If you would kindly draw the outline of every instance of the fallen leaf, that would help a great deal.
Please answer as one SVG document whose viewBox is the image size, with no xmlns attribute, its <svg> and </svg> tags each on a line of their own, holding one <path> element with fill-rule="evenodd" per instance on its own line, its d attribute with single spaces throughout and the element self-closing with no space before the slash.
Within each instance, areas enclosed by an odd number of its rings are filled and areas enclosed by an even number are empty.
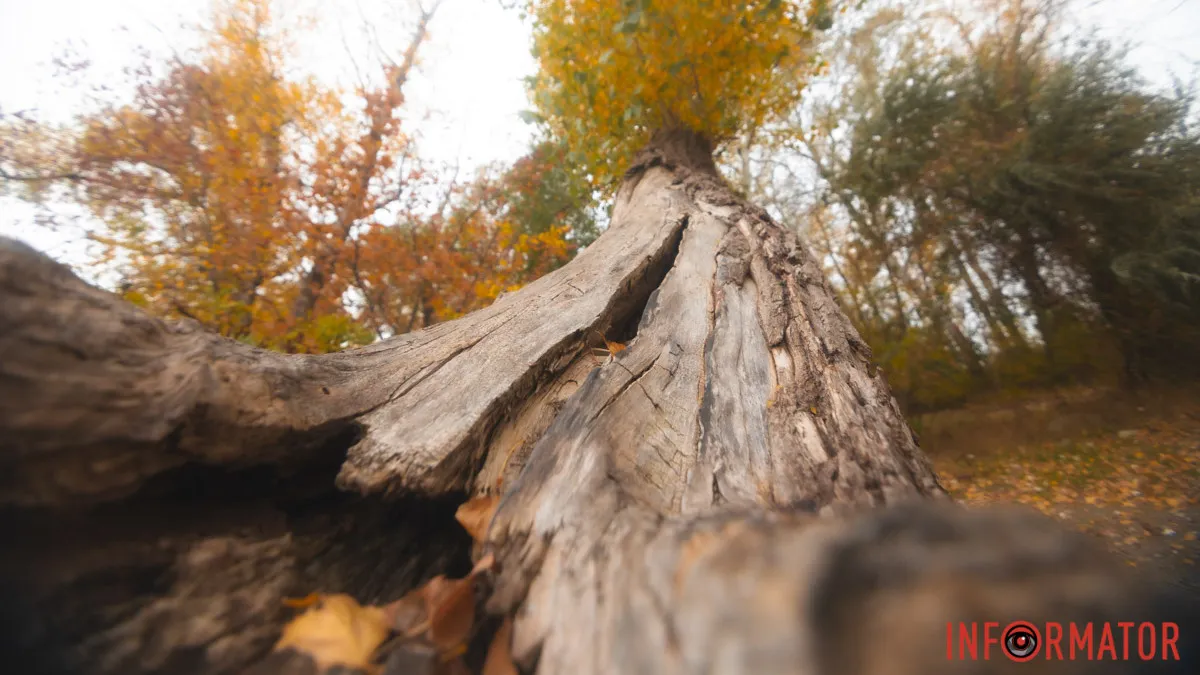
<svg viewBox="0 0 1200 675">
<path fill-rule="evenodd" d="M 489 647 L 481 675 L 519 675 L 512 658 L 511 649 L 512 617 L 505 620 L 497 631 Z"/>
<path fill-rule="evenodd" d="M 474 621 L 475 600 L 473 578 L 469 576 L 463 579 L 451 580 L 439 575 L 429 581 L 425 588 L 426 607 L 429 619 L 429 638 L 442 653 L 458 648 L 469 636 Z"/>
<path fill-rule="evenodd" d="M 409 637 L 417 635 L 427 629 L 428 616 L 425 600 L 425 587 L 423 586 L 409 592 L 404 596 L 384 607 L 388 624 L 396 632 Z"/>
<path fill-rule="evenodd" d="M 485 495 L 471 499 L 459 506 L 456 512 L 456 519 L 475 541 L 483 541 L 499 503 L 499 497 L 495 495 Z"/>
<path fill-rule="evenodd" d="M 494 555 L 488 554 L 479 560 L 469 574 L 461 579 L 449 579 L 440 575 L 382 608 L 386 625 L 406 639 L 415 638 L 425 633 L 438 652 L 440 664 L 456 659 L 463 653 L 474 622 L 475 599 L 474 594 L 474 579 L 480 574 L 493 568 L 495 563 Z"/>
<path fill-rule="evenodd" d="M 349 595 L 319 595 L 312 607 L 288 623 L 275 647 L 276 652 L 289 648 L 310 656 L 322 670 L 338 665 L 365 670 L 372 669 L 371 659 L 375 651 L 390 633 L 387 613 L 380 607 L 362 606 Z"/>
<path fill-rule="evenodd" d="M 592 331 L 604 344 L 606 349 L 610 355 L 614 355 L 627 348 L 624 343 L 609 341 L 603 334 L 598 331 Z"/>
</svg>

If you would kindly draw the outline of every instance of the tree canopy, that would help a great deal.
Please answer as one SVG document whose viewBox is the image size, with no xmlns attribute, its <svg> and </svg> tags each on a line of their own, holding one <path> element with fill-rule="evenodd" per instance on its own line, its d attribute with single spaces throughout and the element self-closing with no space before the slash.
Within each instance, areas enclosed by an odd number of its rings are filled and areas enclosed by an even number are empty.
<svg viewBox="0 0 1200 675">
<path fill-rule="evenodd" d="M 531 0 L 526 7 L 535 20 L 533 51 L 541 66 L 531 88 L 540 116 L 588 168 L 596 185 L 608 184 L 656 129 L 682 127 L 702 134 L 715 144 L 733 137 L 742 130 L 782 116 L 795 105 L 807 76 L 818 68 L 820 62 L 811 49 L 813 31 L 829 24 L 832 1 L 797 2 L 762 0 L 734 3 L 717 1 L 677 2 L 670 0 Z"/>
<path fill-rule="evenodd" d="M 1047 10 L 1012 2 L 991 30 L 981 33 L 965 50 L 902 60 L 882 86 L 879 102 L 852 129 L 847 161 L 833 177 L 832 188 L 859 209 L 880 211 L 917 251 L 926 251 L 948 271 L 965 249 L 990 259 L 997 273 L 1022 285 L 1052 376 L 1061 376 L 1078 348 L 1070 334 L 1072 325 L 1098 323 L 1116 339 L 1129 375 L 1137 377 L 1160 340 L 1179 341 L 1184 324 L 1195 321 L 1195 207 L 1200 188 L 1195 167 L 1200 165 L 1200 138 L 1190 121 L 1191 97 L 1149 92 L 1118 48 L 1101 40 L 1057 46 L 1043 25 L 1054 20 Z M 1007 329 L 996 327 L 999 341 Z"/>
</svg>

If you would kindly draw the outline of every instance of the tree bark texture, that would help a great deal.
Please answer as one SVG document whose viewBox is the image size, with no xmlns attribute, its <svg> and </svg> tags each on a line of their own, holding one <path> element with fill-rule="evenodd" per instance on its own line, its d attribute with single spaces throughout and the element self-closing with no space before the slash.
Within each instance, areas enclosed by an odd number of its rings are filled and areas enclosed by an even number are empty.
<svg viewBox="0 0 1200 675">
<path fill-rule="evenodd" d="M 102 673 L 231 672 L 260 668 L 285 618 L 279 599 L 315 591 L 352 593 L 362 602 L 386 603 L 436 573 L 462 574 L 485 549 L 498 559 L 484 604 L 491 615 L 514 615 L 513 652 L 522 671 L 541 673 L 874 673 L 998 672 L 1003 663 L 946 661 L 945 622 L 1126 618 L 1128 612 L 1158 611 L 1126 576 L 1084 539 L 1028 514 L 961 511 L 949 503 L 864 344 L 837 305 L 819 266 L 795 235 L 743 201 L 719 179 L 703 138 L 661 133 L 629 171 L 616 199 L 611 227 L 572 263 L 466 317 L 344 353 L 319 356 L 274 354 L 153 317 L 77 279 L 68 269 L 12 241 L 0 243 L 0 488 L 9 641 L 42 669 Z M 473 494 L 503 495 L 485 541 L 474 546 L 453 522 L 454 506 Z M 595 333 L 627 346 L 604 360 L 593 355 Z"/>
</svg>

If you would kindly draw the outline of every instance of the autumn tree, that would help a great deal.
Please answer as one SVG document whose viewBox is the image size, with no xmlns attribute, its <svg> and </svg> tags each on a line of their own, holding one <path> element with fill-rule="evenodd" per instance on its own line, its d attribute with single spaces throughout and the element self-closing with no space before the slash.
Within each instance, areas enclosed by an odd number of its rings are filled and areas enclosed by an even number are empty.
<svg viewBox="0 0 1200 675">
<path fill-rule="evenodd" d="M 354 289 L 361 294 L 366 308 L 364 318 L 381 337 L 423 328 L 486 306 L 504 293 L 512 291 L 569 261 L 580 247 L 595 238 L 596 219 L 586 185 L 557 165 L 563 156 L 562 147 L 543 141 L 508 167 L 485 167 L 464 184 L 450 186 L 438 209 L 432 215 L 418 214 L 417 222 L 405 227 L 374 228 L 355 242 L 350 266 Z"/>
<path fill-rule="evenodd" d="M 503 660 L 489 672 L 592 673 L 802 673 L 977 672 L 988 663 L 945 659 L 945 621 L 1129 620 L 1144 598 L 1088 542 L 1038 518 L 952 509 L 865 345 L 842 311 L 806 243 L 735 193 L 716 171 L 714 147 L 794 102 L 800 72 L 816 63 L 805 45 L 833 10 L 824 3 L 535 0 L 529 4 L 541 69 L 538 110 L 600 187 L 618 181 L 609 227 L 570 263 L 468 315 L 340 354 L 287 356 L 161 321 L 73 277 L 66 269 L 11 242 L 0 249 L 0 437 L 4 439 L 3 500 L 16 513 L 13 609 L 52 618 L 23 642 L 90 672 L 227 672 L 255 663 L 266 669 L 364 666 L 388 628 L 363 630 L 357 613 L 328 625 L 357 648 L 354 662 L 287 640 L 263 661 L 286 614 L 279 597 L 320 589 L 383 605 L 439 572 L 461 577 L 476 562 L 486 568 L 485 619 L 435 605 L 418 631 L 401 634 L 386 651 L 391 672 L 428 672 L 479 665 L 496 623 Z M 472 544 L 451 517 L 465 499 L 476 542 Z M 1094 670 L 1096 661 L 1054 662 L 1055 672 Z"/>
<path fill-rule="evenodd" d="M 438 186 L 402 127 L 403 91 L 436 6 L 420 12 L 413 38 L 400 57 L 350 92 L 292 75 L 286 33 L 297 23 L 278 20 L 267 0 L 219 3 L 200 49 L 174 57 L 161 75 L 150 61 L 132 74 L 137 86 L 132 100 L 113 103 L 67 127 L 57 128 L 15 117 L 5 127 L 4 171 L 10 182 L 23 181 L 27 198 L 77 201 L 95 218 L 88 237 L 101 245 L 100 265 L 119 268 L 124 296 L 161 315 L 190 318 L 218 333 L 254 344 L 288 351 L 325 352 L 422 327 L 469 311 L 567 261 L 578 242 L 568 240 L 585 221 L 567 221 L 579 210 L 559 197 L 555 213 L 538 214 L 554 200 L 539 172 L 552 172 L 540 148 L 501 177 L 488 177 L 452 193 L 439 213 L 424 207 L 420 198 Z"/>
</svg>

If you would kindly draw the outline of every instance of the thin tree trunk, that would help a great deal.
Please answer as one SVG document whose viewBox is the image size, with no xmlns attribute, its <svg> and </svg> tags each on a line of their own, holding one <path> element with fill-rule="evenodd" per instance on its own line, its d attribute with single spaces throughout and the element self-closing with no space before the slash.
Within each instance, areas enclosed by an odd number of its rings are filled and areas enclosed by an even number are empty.
<svg viewBox="0 0 1200 675">
<path fill-rule="evenodd" d="M 845 286 L 850 301 L 851 309 L 859 320 L 859 324 L 863 326 L 867 325 L 867 321 L 863 314 L 863 303 L 861 299 L 861 289 L 857 281 L 847 276 L 842 267 L 839 257 L 835 252 L 832 236 L 827 225 L 824 220 L 824 214 L 814 213 L 810 216 L 816 224 L 816 229 L 821 235 L 821 241 L 824 247 L 819 253 L 831 260 L 834 270 Z M 878 315 L 877 309 L 872 306 L 873 311 Z"/>
<path fill-rule="evenodd" d="M 998 318 L 1000 313 L 995 306 L 994 290 L 990 284 L 990 280 L 982 279 L 982 271 L 969 264 L 968 260 L 973 260 L 974 256 L 969 256 L 960 244 L 957 237 L 951 232 L 947 242 L 949 248 L 947 254 L 952 260 L 960 278 L 966 286 L 971 299 L 970 305 L 985 319 L 993 348 L 1001 349 L 1023 343 L 1023 335 L 1015 330 L 1015 326 Z M 972 272 L 981 277 L 981 283 L 987 283 L 988 294 L 986 298 L 972 276 Z"/>
<path fill-rule="evenodd" d="M 993 310 L 1005 328 L 1008 334 L 1016 346 L 1026 346 L 1027 342 L 1024 330 L 1018 325 L 1015 317 L 1004 296 L 997 287 L 989 273 L 981 265 L 976 254 L 968 250 L 964 250 L 969 268 L 979 279 L 984 286 L 984 290 Z"/>
<path fill-rule="evenodd" d="M 334 246 L 327 246 L 327 242 L 318 241 L 313 258 L 312 269 L 303 275 L 301 288 L 292 306 L 292 319 L 301 323 L 310 320 L 325 288 L 343 264 L 340 259 L 344 246 L 353 236 L 353 226 L 373 211 L 368 202 L 371 181 L 378 167 L 388 129 L 398 124 L 397 111 L 404 101 L 403 89 L 415 65 L 418 51 L 428 37 L 428 25 L 440 5 L 440 0 L 427 9 L 421 6 L 419 22 L 400 63 L 388 68 L 389 84 L 379 95 L 369 97 L 366 115 L 370 123 L 367 131 L 359 141 L 362 164 L 353 168 L 358 180 L 342 196 L 343 203 L 338 207 L 335 219 L 337 241 Z"/>
<path fill-rule="evenodd" d="M 1124 388 L 1133 389 L 1145 383 L 1147 377 L 1143 349 L 1138 336 L 1129 326 L 1138 324 L 1132 318 L 1138 311 L 1127 286 L 1121 283 L 1108 261 L 1113 258 L 1098 257 L 1086 267 L 1086 273 L 1102 318 L 1117 342 L 1122 357 L 1121 383 Z"/>
<path fill-rule="evenodd" d="M 63 670 L 94 673 L 231 673 L 263 661 L 284 619 L 280 597 L 314 591 L 351 593 L 364 602 L 392 601 L 421 580 L 468 566 L 468 544 L 451 521 L 453 506 L 470 495 L 499 491 L 504 497 L 476 556 L 490 550 L 498 562 L 485 603 L 490 613 L 515 617 L 512 650 L 525 673 L 976 673 L 997 663 L 945 660 L 946 621 L 1121 619 L 1140 597 L 1108 558 L 1043 518 L 959 510 L 950 506 L 881 376 L 804 245 L 760 210 L 741 202 L 717 176 L 706 141 L 688 133 L 660 134 L 625 177 L 608 230 L 572 263 L 466 317 L 345 353 L 319 356 L 273 354 L 154 318 L 78 280 L 67 269 L 12 242 L 0 247 L 0 496 L 6 509 L 5 606 L 18 656 L 52 656 Z M 593 362 L 586 345 L 593 330 L 629 345 L 604 365 Z"/>
<path fill-rule="evenodd" d="M 956 252 L 952 254 L 959 271 L 959 275 L 966 287 L 971 298 L 971 305 L 984 319 L 988 327 L 993 346 L 1000 349 L 1010 345 L 1014 342 L 1007 329 L 997 318 L 995 312 L 992 311 L 991 303 L 984 298 L 973 278 L 961 254 Z"/>
<path fill-rule="evenodd" d="M 1056 332 L 1056 317 L 1057 299 L 1043 277 L 1037 257 L 1036 246 L 1032 240 L 1030 233 L 1023 233 L 1016 245 L 1014 264 L 1024 283 L 1029 297 L 1030 305 L 1036 319 L 1038 330 L 1042 338 L 1044 357 L 1052 377 L 1057 377 L 1055 348 Z"/>
<path fill-rule="evenodd" d="M 936 269 L 930 270 L 918 250 L 915 259 L 916 274 L 912 274 L 906 265 L 902 279 L 903 286 L 908 295 L 916 299 L 919 316 L 925 317 L 931 326 L 944 333 L 948 337 L 953 348 L 957 350 L 961 359 L 971 376 L 978 382 L 987 378 L 983 360 L 973 342 L 963 331 L 954 315 L 952 301 Z M 937 280 L 941 286 L 940 290 L 931 286 L 931 280 Z M 908 260 L 912 263 L 912 255 Z"/>
</svg>

